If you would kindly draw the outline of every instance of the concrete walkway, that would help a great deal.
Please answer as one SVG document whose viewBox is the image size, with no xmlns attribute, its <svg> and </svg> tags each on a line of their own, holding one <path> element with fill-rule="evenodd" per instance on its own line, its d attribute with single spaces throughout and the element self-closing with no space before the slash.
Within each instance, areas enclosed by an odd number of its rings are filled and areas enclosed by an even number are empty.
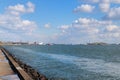
<svg viewBox="0 0 120 80">
<path fill-rule="evenodd" d="M 0 80 L 20 80 L 18 76 L 17 77 L 17 73 L 16 75 L 11 68 L 9 63 L 2 51 L 0 49 Z"/>
</svg>

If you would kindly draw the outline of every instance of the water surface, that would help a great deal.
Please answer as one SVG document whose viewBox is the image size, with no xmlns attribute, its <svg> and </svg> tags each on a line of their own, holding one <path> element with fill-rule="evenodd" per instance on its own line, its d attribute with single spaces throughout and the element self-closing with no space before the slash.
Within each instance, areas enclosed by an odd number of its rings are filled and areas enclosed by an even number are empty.
<svg viewBox="0 0 120 80">
<path fill-rule="evenodd" d="M 39 46 L 41 45 L 21 45 L 17 46 L 3 46 L 18 58 L 29 65 L 36 69 L 41 73 L 47 75 L 45 76 L 49 78 L 49 80 L 120 80 L 120 45 L 103 45 L 105 46 L 99 45 L 50 45 L 52 46 L 45 45 Z"/>
</svg>

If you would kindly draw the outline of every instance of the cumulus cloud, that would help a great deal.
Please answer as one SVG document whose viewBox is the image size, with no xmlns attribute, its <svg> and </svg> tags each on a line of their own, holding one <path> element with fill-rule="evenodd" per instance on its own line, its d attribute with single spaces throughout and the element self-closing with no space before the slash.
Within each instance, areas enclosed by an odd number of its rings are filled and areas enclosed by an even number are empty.
<svg viewBox="0 0 120 80">
<path fill-rule="evenodd" d="M 37 28 L 37 24 L 33 21 L 27 20 L 27 19 L 25 20 L 21 18 L 21 14 L 23 14 L 30 13 L 34 11 L 34 5 L 30 2 L 29 2 L 25 5 L 27 6 L 20 4 L 18 4 L 13 6 L 9 6 L 7 7 L 5 12 L 2 14 L 0 14 L 0 30 L 4 31 L 6 34 L 2 33 L 8 37 L 11 35 L 13 38 L 12 34 L 13 35 L 15 35 L 14 37 L 15 38 L 15 36 L 21 36 L 29 35 Z"/>
<path fill-rule="evenodd" d="M 99 6 L 102 12 L 108 12 L 110 8 L 110 0 L 102 0 L 99 2 Z"/>
<path fill-rule="evenodd" d="M 120 20 L 120 8 L 118 4 L 120 4 L 120 0 L 78 0 L 85 3 L 81 5 L 74 9 L 75 12 L 89 12 L 89 13 L 94 11 L 92 10 L 99 10 L 94 8 L 97 8 L 97 6 L 93 4 L 92 3 L 99 4 L 98 5 L 98 6 L 100 10 L 101 11 L 97 11 L 101 13 L 102 11 L 104 15 L 105 16 L 102 16 L 103 19 L 114 20 Z M 90 2 L 91 2 L 91 3 L 87 3 Z M 88 4 L 85 4 L 86 3 Z"/>
<path fill-rule="evenodd" d="M 111 8 L 108 13 L 104 16 L 105 19 L 116 20 L 120 20 L 120 7 L 116 7 L 118 8 Z"/>
<path fill-rule="evenodd" d="M 71 24 L 73 25 L 62 25 L 60 29 L 61 30 L 61 34 L 58 36 L 61 37 L 57 39 L 61 39 L 64 38 L 67 42 L 72 43 L 79 43 L 93 41 L 93 42 L 96 41 L 112 41 L 114 36 L 114 39 L 118 39 L 120 36 L 120 27 L 112 23 L 114 22 L 110 21 L 107 21 L 106 19 L 106 21 L 94 19 L 92 18 L 80 18 L 76 20 Z"/>
<path fill-rule="evenodd" d="M 72 25 L 73 28 L 78 28 L 76 29 L 82 32 L 84 32 L 89 35 L 90 34 L 96 33 L 94 34 L 99 33 L 100 29 L 104 27 L 102 26 L 106 26 L 112 24 L 112 22 L 110 21 L 100 21 L 92 18 L 88 19 L 90 18 L 80 18 L 76 20 L 75 20 L 73 24 Z"/>
<path fill-rule="evenodd" d="M 28 1 L 27 6 L 26 12 L 34 12 L 35 7 L 33 3 L 29 2 Z"/>
<path fill-rule="evenodd" d="M 93 26 L 93 25 L 97 27 L 103 25 L 108 25 L 113 23 L 110 21 L 103 21 L 105 20 L 101 21 L 97 20 L 98 19 L 90 18 L 91 19 L 87 18 L 80 18 L 76 20 L 75 19 L 74 24 L 76 24 L 86 26 Z"/>
<path fill-rule="evenodd" d="M 74 9 L 74 11 L 79 12 L 93 12 L 94 10 L 98 10 L 99 7 L 98 15 L 101 15 L 101 17 L 96 17 L 99 18 L 99 20 L 92 18 L 80 18 L 76 20 L 71 24 L 73 25 L 68 25 L 70 26 L 66 29 L 63 28 L 61 31 L 63 32 L 64 31 L 63 35 L 67 35 L 66 36 L 69 40 L 67 41 L 71 40 L 71 42 L 76 41 L 80 43 L 81 42 L 85 42 L 83 41 L 87 42 L 87 40 L 90 40 L 94 42 L 95 41 L 107 41 L 105 42 L 119 41 L 120 39 L 120 28 L 119 24 L 120 16 L 120 8 L 118 4 L 120 4 L 120 0 L 78 0 L 81 1 L 82 5 L 77 7 L 77 8 Z M 96 15 L 94 16 L 95 18 L 96 16 Z M 89 4 L 89 9 L 88 7 Z M 91 5 L 91 9 L 90 7 Z"/>
<path fill-rule="evenodd" d="M 108 12 L 110 7 L 110 4 L 108 3 L 100 3 L 99 6 L 102 12 Z"/>
<path fill-rule="evenodd" d="M 8 6 L 7 11 L 9 14 L 18 15 L 20 15 L 22 13 L 29 13 L 34 12 L 34 8 L 35 8 L 34 4 L 30 2 L 29 1 L 26 5 L 26 6 L 22 4 L 18 4 L 13 6 Z"/>
<path fill-rule="evenodd" d="M 110 5 L 113 4 L 120 4 L 120 0 L 102 0 L 99 2 L 99 6 L 102 12 L 106 12 L 105 13 L 104 19 L 115 20 L 120 20 L 120 7 L 114 6 L 111 7 Z"/>
<path fill-rule="evenodd" d="M 114 32 L 113 31 L 115 32 L 119 30 L 119 27 L 115 25 L 108 25 L 107 27 L 106 25 L 106 30 L 110 32 Z"/>
<path fill-rule="evenodd" d="M 88 12 L 88 13 L 93 11 L 93 10 L 95 7 L 88 4 L 82 4 L 82 5 L 77 7 L 77 8 L 74 9 L 75 12 L 80 12 L 78 11 L 83 12 Z"/>
<path fill-rule="evenodd" d="M 27 20 L 23 20 L 19 17 L 15 17 L 10 15 L 0 15 L 1 19 L 0 17 L 0 21 L 3 21 L 1 22 L 0 23 L 1 28 L 8 29 L 9 30 L 13 30 L 14 31 L 15 30 L 19 32 L 20 31 L 32 32 L 36 27 L 37 26 L 35 22 Z"/>
</svg>

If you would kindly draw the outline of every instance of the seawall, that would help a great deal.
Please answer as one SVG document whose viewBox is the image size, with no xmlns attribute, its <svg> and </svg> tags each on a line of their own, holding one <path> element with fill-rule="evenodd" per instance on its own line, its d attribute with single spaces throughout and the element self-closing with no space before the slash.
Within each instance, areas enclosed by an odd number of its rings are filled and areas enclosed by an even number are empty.
<svg viewBox="0 0 120 80">
<path fill-rule="evenodd" d="M 47 77 L 41 74 L 36 70 L 34 69 L 30 66 L 24 63 L 20 60 L 18 59 L 8 51 L 4 48 L 1 49 L 4 54 L 5 54 L 7 59 L 8 59 L 11 66 L 11 67 L 14 71 L 15 72 L 17 73 L 21 80 L 49 80 L 46 78 Z M 21 70 L 25 70 L 24 71 L 21 72 Z M 25 71 L 25 74 L 24 72 Z"/>
</svg>

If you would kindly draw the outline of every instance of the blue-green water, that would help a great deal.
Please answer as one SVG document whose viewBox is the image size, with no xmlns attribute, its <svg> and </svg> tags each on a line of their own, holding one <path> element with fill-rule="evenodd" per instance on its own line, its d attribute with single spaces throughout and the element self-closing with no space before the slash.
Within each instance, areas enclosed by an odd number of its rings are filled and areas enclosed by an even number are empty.
<svg viewBox="0 0 120 80">
<path fill-rule="evenodd" d="M 17 46 L 3 46 L 18 58 L 29 65 L 36 69 L 41 73 L 45 75 L 50 80 L 120 80 L 120 45 L 108 45 L 104 46 L 96 45 L 50 45 L 52 46 L 45 45 L 41 46 L 37 45 L 21 45 Z"/>
</svg>

